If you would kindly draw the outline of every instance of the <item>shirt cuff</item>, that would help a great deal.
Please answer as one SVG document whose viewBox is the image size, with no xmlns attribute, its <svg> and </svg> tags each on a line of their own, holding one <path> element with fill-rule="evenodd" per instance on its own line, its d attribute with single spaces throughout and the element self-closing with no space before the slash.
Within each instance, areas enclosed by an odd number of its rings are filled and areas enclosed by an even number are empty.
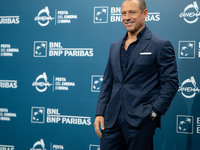
<svg viewBox="0 0 200 150">
<path fill-rule="evenodd" d="M 154 112 L 158 115 L 156 116 L 161 116 L 161 114 L 157 109 L 153 107 L 152 110 Z"/>
</svg>

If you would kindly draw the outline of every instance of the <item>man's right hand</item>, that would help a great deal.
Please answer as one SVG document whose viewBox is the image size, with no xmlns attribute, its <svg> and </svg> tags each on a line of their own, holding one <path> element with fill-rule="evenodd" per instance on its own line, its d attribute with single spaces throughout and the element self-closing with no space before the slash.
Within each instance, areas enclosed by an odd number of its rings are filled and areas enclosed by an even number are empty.
<svg viewBox="0 0 200 150">
<path fill-rule="evenodd" d="M 104 122 L 104 117 L 102 116 L 96 116 L 94 124 L 95 131 L 96 133 L 99 137 L 100 138 L 102 138 L 102 134 L 99 128 L 99 126 L 101 126 L 101 130 L 104 130 L 105 129 Z"/>
</svg>

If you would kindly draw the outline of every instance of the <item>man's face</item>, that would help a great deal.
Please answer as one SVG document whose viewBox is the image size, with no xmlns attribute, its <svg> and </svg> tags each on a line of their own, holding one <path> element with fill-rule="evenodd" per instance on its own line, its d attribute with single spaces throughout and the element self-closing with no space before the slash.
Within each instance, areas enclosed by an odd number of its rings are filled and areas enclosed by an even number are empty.
<svg viewBox="0 0 200 150">
<path fill-rule="evenodd" d="M 145 25 L 145 19 L 148 13 L 147 9 L 146 9 L 143 11 L 142 12 L 139 6 L 139 2 L 136 0 L 132 0 L 134 1 L 126 1 L 122 4 L 121 8 L 122 20 L 123 24 L 127 30 L 129 32 L 134 33 L 138 31 L 140 29 Z"/>
</svg>

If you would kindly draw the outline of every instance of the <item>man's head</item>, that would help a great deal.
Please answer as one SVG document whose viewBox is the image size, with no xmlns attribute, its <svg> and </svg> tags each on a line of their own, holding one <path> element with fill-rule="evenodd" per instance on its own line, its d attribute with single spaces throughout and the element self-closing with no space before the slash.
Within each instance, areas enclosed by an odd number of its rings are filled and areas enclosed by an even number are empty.
<svg viewBox="0 0 200 150">
<path fill-rule="evenodd" d="M 146 5 L 145 0 L 125 0 L 122 5 L 121 7 L 122 19 L 123 24 L 127 30 L 129 32 L 134 33 L 132 34 L 139 32 L 145 25 L 145 19 L 148 13 L 147 8 L 146 10 Z"/>
</svg>

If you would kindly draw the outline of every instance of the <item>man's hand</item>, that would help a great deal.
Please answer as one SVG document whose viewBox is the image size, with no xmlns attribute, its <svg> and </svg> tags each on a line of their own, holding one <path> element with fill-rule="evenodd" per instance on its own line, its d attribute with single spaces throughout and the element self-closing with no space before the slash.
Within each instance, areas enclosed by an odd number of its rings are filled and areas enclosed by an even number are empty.
<svg viewBox="0 0 200 150">
<path fill-rule="evenodd" d="M 155 119 L 155 118 L 150 115 L 150 116 L 153 122 Z"/>
<path fill-rule="evenodd" d="M 101 130 L 104 130 L 105 129 L 104 124 L 104 117 L 102 116 L 96 116 L 94 124 L 95 131 L 96 133 L 99 137 L 100 138 L 102 138 L 102 134 L 99 128 L 99 126 L 101 126 Z"/>
</svg>

